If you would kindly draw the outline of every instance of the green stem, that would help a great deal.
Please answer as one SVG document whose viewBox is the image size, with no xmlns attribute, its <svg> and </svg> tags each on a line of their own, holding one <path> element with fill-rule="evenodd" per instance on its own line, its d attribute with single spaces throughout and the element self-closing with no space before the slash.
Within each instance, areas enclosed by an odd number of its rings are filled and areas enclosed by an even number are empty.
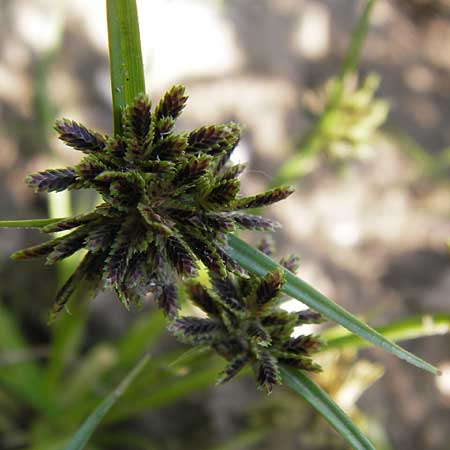
<svg viewBox="0 0 450 450">
<path fill-rule="evenodd" d="M 116 135 L 122 133 L 121 116 L 122 110 L 140 94 L 145 93 L 145 84 L 137 9 L 135 0 L 107 0 L 107 15 L 111 81 L 114 127 L 114 132 Z"/>
<path fill-rule="evenodd" d="M 290 182 L 302 175 L 302 168 L 304 161 L 320 150 L 324 143 L 325 139 L 323 131 L 331 117 L 340 104 L 344 93 L 345 80 L 349 74 L 356 71 L 361 56 L 361 52 L 370 24 L 370 15 L 377 0 L 368 0 L 354 31 L 342 64 L 339 70 L 339 74 L 324 110 L 312 127 L 304 136 L 300 142 L 296 153 L 293 157 L 283 164 L 271 184 L 272 188 Z"/>
<path fill-rule="evenodd" d="M 45 227 L 45 226 L 62 220 L 62 218 L 47 218 L 43 219 L 37 219 L 15 220 L 8 220 L 0 221 L 0 228 L 22 228 L 37 229 Z"/>
</svg>

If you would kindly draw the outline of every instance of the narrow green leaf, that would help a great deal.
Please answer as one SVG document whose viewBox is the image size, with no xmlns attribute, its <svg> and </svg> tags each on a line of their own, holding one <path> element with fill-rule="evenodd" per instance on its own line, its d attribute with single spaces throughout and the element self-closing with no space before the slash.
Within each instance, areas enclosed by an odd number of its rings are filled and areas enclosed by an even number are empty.
<svg viewBox="0 0 450 450">
<path fill-rule="evenodd" d="M 350 445 L 355 450 L 376 450 L 367 438 L 366 438 L 345 413 L 328 395 L 325 391 L 300 371 L 291 368 L 281 367 L 280 370 L 284 384 L 289 387 L 298 394 L 322 415 Z"/>
<path fill-rule="evenodd" d="M 386 338 L 395 341 L 413 339 L 422 337 L 449 333 L 450 329 L 450 314 L 441 313 L 439 314 L 427 314 L 415 316 L 400 320 L 387 325 L 375 328 L 377 332 Z M 339 326 L 322 332 L 321 337 L 326 343 L 324 350 L 329 349 L 353 348 L 358 349 L 370 346 L 370 343 L 353 334 L 349 334 L 346 330 L 342 330 Z"/>
<path fill-rule="evenodd" d="M 283 268 L 285 274 L 286 282 L 283 288 L 285 293 L 298 300 L 362 338 L 383 349 L 390 352 L 409 363 L 434 374 L 439 374 L 438 369 L 393 343 L 376 331 L 347 311 L 335 303 L 330 300 L 307 283 Z M 264 276 L 268 272 L 283 267 L 258 250 L 252 247 L 234 235 L 230 235 L 228 241 L 230 248 L 230 254 L 242 267 L 260 276 Z"/>
<path fill-rule="evenodd" d="M 161 311 L 157 310 L 152 310 L 144 315 L 140 316 L 127 331 L 127 333 L 117 341 L 115 345 L 118 353 L 118 361 L 120 365 L 124 366 L 134 361 L 150 348 L 165 331 L 165 318 Z"/>
<path fill-rule="evenodd" d="M 137 10 L 136 0 L 107 0 L 107 14 L 109 45 L 110 67 L 114 125 L 114 131 L 116 135 L 120 133 L 122 129 L 121 118 L 121 113 L 124 107 L 129 104 L 140 94 L 145 93 L 145 85 Z"/>
<path fill-rule="evenodd" d="M 38 229 L 62 220 L 61 218 L 47 218 L 43 219 L 37 219 L 15 220 L 8 220 L 0 221 L 0 228 L 19 228 Z"/>
<path fill-rule="evenodd" d="M 149 355 L 145 355 L 123 380 L 114 391 L 110 393 L 85 421 L 78 430 L 64 450 L 82 450 L 88 442 L 91 436 L 110 409 L 127 389 L 129 386 L 144 368 L 150 359 Z"/>
<path fill-rule="evenodd" d="M 46 396 L 46 392 L 42 387 L 44 383 L 45 377 L 36 361 L 27 359 L 15 364 L 0 366 L 0 387 L 9 393 L 25 402 L 34 409 L 50 416 L 55 413 L 55 408 L 50 399 Z M 35 352 L 30 347 L 20 328 L 20 324 L 13 313 L 0 302 L 0 355 L 4 356 L 8 353 L 27 353 L 32 355 Z"/>
<path fill-rule="evenodd" d="M 362 47 L 363 45 L 369 28 L 371 12 L 377 0 L 368 0 L 354 31 L 343 62 L 339 72 L 339 77 L 342 81 L 349 73 L 356 71 L 358 65 L 360 60 Z"/>
</svg>

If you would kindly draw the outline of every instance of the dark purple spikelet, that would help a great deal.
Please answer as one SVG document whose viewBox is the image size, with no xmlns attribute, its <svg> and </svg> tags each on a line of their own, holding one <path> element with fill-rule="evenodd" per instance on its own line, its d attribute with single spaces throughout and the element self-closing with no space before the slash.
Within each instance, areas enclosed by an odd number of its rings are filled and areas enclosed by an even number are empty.
<svg viewBox="0 0 450 450">
<path fill-rule="evenodd" d="M 195 305 L 208 314 L 214 316 L 218 315 L 219 313 L 215 300 L 210 294 L 200 283 L 194 281 L 190 281 L 186 283 L 186 289 L 191 299 Z"/>
<path fill-rule="evenodd" d="M 102 197 L 103 203 L 90 212 L 60 221 L 44 228 L 44 232 L 50 233 L 69 230 L 67 234 L 47 243 L 17 252 L 12 256 L 20 260 L 45 255 L 50 265 L 80 250 L 86 250 L 95 257 L 95 270 L 100 288 L 111 287 L 125 306 L 130 306 L 147 298 L 147 294 L 152 294 L 165 313 L 172 317 L 177 314 L 177 290 L 163 287 L 175 285 L 178 281 L 195 276 L 200 261 L 215 277 L 224 278 L 230 273 L 247 274 L 227 252 L 225 235 L 239 228 L 255 230 L 273 229 L 277 223 L 261 217 L 238 213 L 239 210 L 273 203 L 291 194 L 290 188 L 281 188 L 251 197 L 239 197 L 240 183 L 238 178 L 245 166 L 231 164 L 229 159 L 240 138 L 241 126 L 235 123 L 203 126 L 189 132 L 174 132 L 175 122 L 185 106 L 188 97 L 183 86 L 178 85 L 171 88 L 153 109 L 150 99 L 144 94 L 140 95 L 123 110 L 121 117 L 121 133 L 114 136 L 106 136 L 72 120 L 63 119 L 56 122 L 55 127 L 60 139 L 69 146 L 86 154 L 77 166 L 38 172 L 27 177 L 27 184 L 38 191 L 57 192 L 67 189 L 92 189 Z M 222 306 L 242 315 L 242 305 L 234 298 L 228 298 Z M 65 302 L 73 291 L 69 284 L 60 296 Z M 82 271 L 84 279 L 89 275 Z M 77 273 L 76 281 L 82 276 Z"/>
<path fill-rule="evenodd" d="M 30 259 L 38 257 L 46 256 L 52 252 L 55 247 L 62 239 L 54 239 L 44 243 L 21 250 L 15 252 L 11 255 L 11 259 L 16 260 L 23 260 Z"/>
<path fill-rule="evenodd" d="M 318 324 L 324 322 L 326 319 L 319 313 L 315 311 L 309 309 L 305 310 L 304 310 L 297 313 L 297 319 L 298 325 L 305 324 Z"/>
<path fill-rule="evenodd" d="M 261 279 L 256 291 L 256 301 L 258 305 L 262 306 L 275 298 L 280 294 L 282 287 L 284 283 L 284 275 L 280 270 L 276 270 L 268 273 L 265 277 Z"/>
<path fill-rule="evenodd" d="M 315 336 L 311 335 L 302 335 L 295 338 L 292 338 L 285 342 L 283 347 L 287 353 L 288 352 L 299 354 L 303 354 L 307 355 L 320 349 L 322 345 L 321 341 Z"/>
<path fill-rule="evenodd" d="M 27 176 L 25 180 L 26 184 L 37 192 L 59 192 L 68 189 L 77 182 L 77 175 L 75 169 L 68 167 L 70 168 L 56 169 L 51 169 L 33 174 Z"/>
<path fill-rule="evenodd" d="M 185 317 L 174 320 L 169 326 L 169 330 L 179 338 L 182 342 L 197 344 L 212 344 L 218 340 L 223 331 L 221 325 L 218 321 L 211 319 L 207 319 L 192 317 Z"/>
<path fill-rule="evenodd" d="M 222 181 L 218 185 L 213 186 L 206 198 L 207 202 L 212 205 L 221 205 L 221 206 L 230 204 L 235 198 L 240 188 L 240 183 L 238 179 L 227 179 Z"/>
<path fill-rule="evenodd" d="M 177 289 L 175 285 L 171 284 L 166 284 L 161 287 L 161 291 L 157 297 L 158 306 L 163 310 L 167 317 L 173 318 L 177 316 L 179 307 L 177 300 Z"/>
<path fill-rule="evenodd" d="M 267 351 L 262 351 L 260 357 L 258 370 L 257 375 L 257 382 L 260 387 L 266 390 L 267 394 L 271 393 L 274 385 L 281 384 L 281 377 L 280 375 L 277 361 L 275 357 L 271 355 L 271 353 Z"/>
<path fill-rule="evenodd" d="M 289 187 L 276 188 L 261 194 L 249 197 L 245 197 L 241 198 L 237 201 L 235 205 L 235 209 L 249 209 L 258 208 L 271 205 L 285 199 L 289 196 L 294 192 L 294 187 Z"/>
<path fill-rule="evenodd" d="M 296 255 L 290 255 L 287 257 L 283 258 L 280 260 L 280 264 L 286 269 L 291 272 L 295 274 L 298 270 L 300 266 L 300 257 Z"/>
<path fill-rule="evenodd" d="M 268 231 L 272 231 L 277 228 L 280 228 L 281 226 L 279 222 L 259 216 L 249 214 L 237 213 L 232 213 L 231 217 L 239 229 L 244 229 L 249 230 Z"/>
<path fill-rule="evenodd" d="M 243 355 L 238 355 L 229 362 L 225 368 L 217 381 L 217 384 L 222 384 L 229 381 L 237 375 L 245 366 L 249 361 L 248 355 L 242 354 Z"/>
<path fill-rule="evenodd" d="M 55 129 L 58 133 L 61 140 L 74 149 L 89 153 L 101 152 L 105 148 L 106 142 L 106 138 L 102 135 L 88 129 L 84 126 L 72 120 L 66 119 L 56 121 Z"/>
<path fill-rule="evenodd" d="M 87 213 L 85 214 L 81 214 L 67 219 L 63 219 L 59 221 L 52 224 L 45 226 L 40 230 L 45 233 L 50 233 L 63 231 L 72 229 L 88 223 L 96 219 L 96 213 Z"/>
<path fill-rule="evenodd" d="M 169 236 L 166 240 L 166 250 L 168 258 L 170 262 L 177 272 L 181 275 L 192 277 L 197 273 L 195 261 L 189 249 L 179 239 L 174 236 Z"/>
<path fill-rule="evenodd" d="M 272 238 L 268 236 L 265 236 L 259 243 L 257 248 L 263 253 L 267 256 L 271 257 L 274 255 L 275 251 L 275 246 L 274 242 Z"/>
<path fill-rule="evenodd" d="M 166 93 L 159 103 L 155 111 L 155 115 L 156 119 L 162 119 L 167 117 L 171 118 L 175 120 L 180 115 L 186 104 L 188 97 L 185 93 L 185 87 L 180 85 L 175 85 Z"/>
<path fill-rule="evenodd" d="M 241 128 L 237 123 L 232 122 L 228 124 L 204 126 L 197 129 L 191 132 L 188 137 L 188 152 L 204 152 L 212 155 L 216 155 L 227 152 L 234 147 L 238 140 Z"/>
</svg>

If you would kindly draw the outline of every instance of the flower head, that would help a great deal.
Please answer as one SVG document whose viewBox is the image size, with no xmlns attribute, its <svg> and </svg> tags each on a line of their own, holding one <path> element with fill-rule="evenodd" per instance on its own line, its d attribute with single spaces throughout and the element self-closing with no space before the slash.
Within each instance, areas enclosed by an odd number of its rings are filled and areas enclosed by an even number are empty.
<svg viewBox="0 0 450 450">
<path fill-rule="evenodd" d="M 222 383 L 231 379 L 247 364 L 253 368 L 258 386 L 270 393 L 274 385 L 282 383 L 278 365 L 283 364 L 304 370 L 319 371 L 321 367 L 312 361 L 310 354 L 320 348 L 320 342 L 317 337 L 310 335 L 292 336 L 295 327 L 307 323 L 319 323 L 322 319 L 319 313 L 309 310 L 293 313 L 287 312 L 280 308 L 280 303 L 286 300 L 281 293 L 284 283 L 283 271 L 277 269 L 260 278 L 251 274 L 249 278 L 236 274 L 230 274 L 225 278 L 211 277 L 212 288 L 208 289 L 197 282 L 191 281 L 187 282 L 187 290 L 191 301 L 204 312 L 207 317 L 181 317 L 175 320 L 169 325 L 169 329 L 180 341 L 194 345 L 207 345 L 229 361 L 218 381 Z M 287 270 L 296 271 L 299 259 L 294 256 L 279 261 Z M 264 242 L 259 249 L 269 251 L 268 246 Z"/>
<path fill-rule="evenodd" d="M 176 315 L 178 310 L 176 282 L 179 277 L 195 276 L 199 260 L 219 279 L 227 276 L 227 272 L 240 272 L 240 267 L 227 255 L 225 235 L 237 229 L 270 230 L 277 226 L 276 222 L 243 212 L 248 209 L 269 205 L 285 198 L 294 191 L 290 188 L 279 188 L 254 196 L 239 196 L 240 184 L 238 177 L 245 167 L 239 164 L 233 165 L 228 161 L 239 140 L 241 128 L 237 123 L 204 126 L 187 133 L 173 132 L 174 124 L 186 104 L 187 97 L 183 86 L 173 86 L 152 111 L 150 100 L 144 95 L 140 96 L 122 112 L 122 134 L 111 137 L 95 132 L 76 122 L 66 119 L 57 121 L 55 128 L 63 142 L 86 155 L 79 164 L 73 167 L 47 170 L 27 176 L 26 183 L 35 190 L 48 192 L 88 188 L 96 190 L 104 201 L 90 212 L 54 223 L 42 229 L 45 233 L 73 230 L 63 236 L 13 254 L 14 260 L 45 256 L 49 265 L 69 256 L 81 249 L 88 250 L 83 261 L 58 293 L 53 312 L 57 313 L 68 300 L 79 282 L 87 279 L 95 288 L 110 287 L 114 289 L 125 307 L 137 302 L 150 291 L 162 309 L 170 316 Z"/>
</svg>

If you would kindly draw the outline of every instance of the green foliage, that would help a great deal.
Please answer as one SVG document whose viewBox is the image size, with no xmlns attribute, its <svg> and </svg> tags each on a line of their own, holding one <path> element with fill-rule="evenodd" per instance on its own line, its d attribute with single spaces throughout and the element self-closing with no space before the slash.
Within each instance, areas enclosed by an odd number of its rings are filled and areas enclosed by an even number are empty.
<svg viewBox="0 0 450 450">
<path fill-rule="evenodd" d="M 281 368 L 284 382 L 294 391 L 302 397 L 326 419 L 351 446 L 355 450 L 376 450 L 373 446 L 354 424 L 350 418 L 342 411 L 321 388 L 301 372 L 288 368 Z"/>
<path fill-rule="evenodd" d="M 264 218 L 235 211 L 268 205 L 282 200 L 293 192 L 291 188 L 280 188 L 250 197 L 239 197 L 240 183 L 238 178 L 243 166 L 230 164 L 229 159 L 239 140 L 240 126 L 235 123 L 202 127 L 188 133 L 178 134 L 172 131 L 174 120 L 179 116 L 188 100 L 183 86 L 174 86 L 163 97 L 153 112 L 148 97 L 141 95 L 124 108 L 121 118 L 123 133 L 114 137 L 105 136 L 71 120 L 58 120 L 55 127 L 61 140 L 69 146 L 86 154 L 85 158 L 75 167 L 43 171 L 27 176 L 26 183 L 37 191 L 47 192 L 87 188 L 96 190 L 103 198 L 104 202 L 91 212 L 56 222 L 42 228 L 44 233 L 73 230 L 69 233 L 42 244 L 19 251 L 12 255 L 15 260 L 46 256 L 46 263 L 51 265 L 83 249 L 88 250 L 82 262 L 58 293 L 52 312 L 52 318 L 64 307 L 78 285 L 87 281 L 93 294 L 99 289 L 107 287 L 114 289 L 125 307 L 136 304 L 150 291 L 167 316 L 175 317 L 178 311 L 176 283 L 179 278 L 196 276 L 199 260 L 211 271 L 222 277 L 238 269 L 226 254 L 225 234 L 237 229 L 270 230 L 276 227 L 276 223 Z"/>
</svg>

